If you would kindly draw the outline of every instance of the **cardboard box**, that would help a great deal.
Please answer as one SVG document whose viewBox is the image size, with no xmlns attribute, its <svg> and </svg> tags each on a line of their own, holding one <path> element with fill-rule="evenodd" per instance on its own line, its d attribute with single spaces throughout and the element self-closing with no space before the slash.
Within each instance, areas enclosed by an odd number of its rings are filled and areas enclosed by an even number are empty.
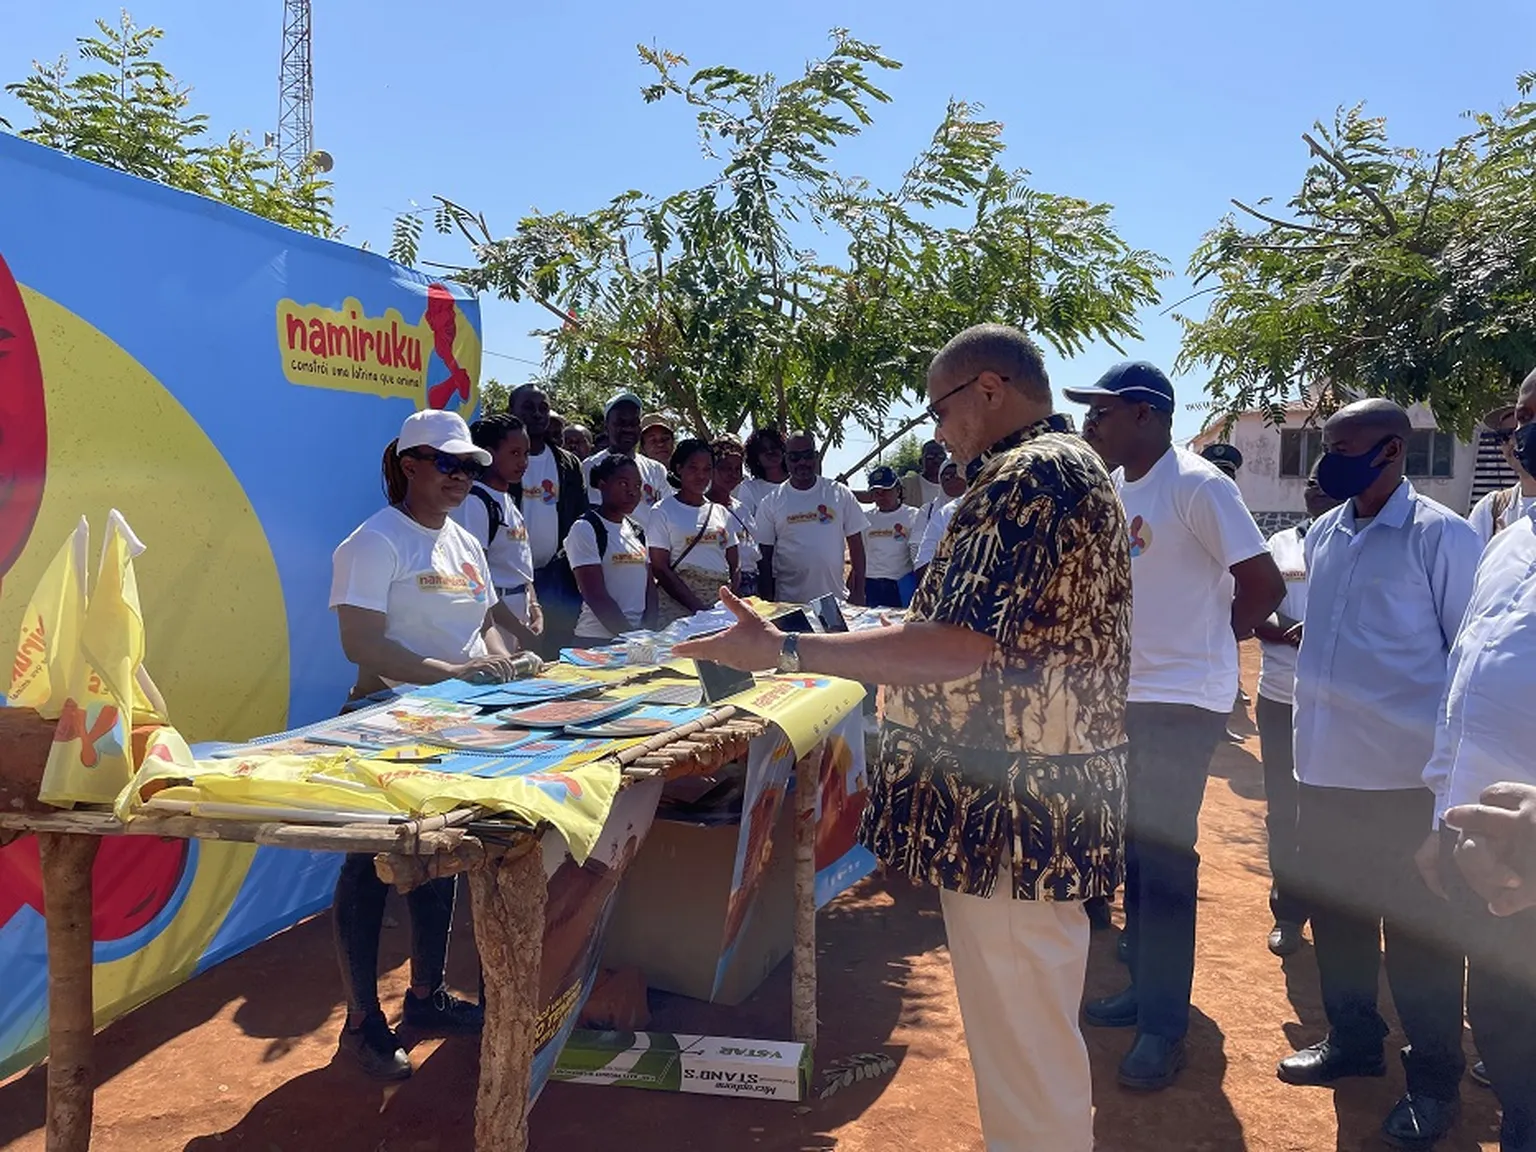
<svg viewBox="0 0 1536 1152">
<path fill-rule="evenodd" d="M 657 819 L 625 874 L 605 941 L 602 963 L 605 968 L 639 967 L 651 988 L 709 1001 L 723 944 L 730 882 L 740 829 L 738 825 L 701 826 Z M 746 923 L 715 1002 L 734 1007 L 749 996 L 790 952 L 793 942 L 794 892 L 793 861 L 793 797 L 781 806 L 770 860 L 760 879 L 751 919 Z"/>
<path fill-rule="evenodd" d="M 812 1067 L 812 1055 L 803 1043 L 727 1038 L 654 1032 L 604 1032 L 575 1030 L 559 1057 L 551 1077 L 555 1080 L 634 1087 L 652 1090 L 798 1101 L 806 1098 Z"/>
</svg>

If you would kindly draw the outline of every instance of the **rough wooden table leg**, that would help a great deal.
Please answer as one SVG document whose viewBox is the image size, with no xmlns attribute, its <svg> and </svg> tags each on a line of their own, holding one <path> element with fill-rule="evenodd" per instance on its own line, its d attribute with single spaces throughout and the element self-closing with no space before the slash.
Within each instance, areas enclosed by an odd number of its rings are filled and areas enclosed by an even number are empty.
<svg viewBox="0 0 1536 1152">
<path fill-rule="evenodd" d="M 43 833 L 38 835 L 43 887 L 49 976 L 49 1055 L 47 1073 L 46 1152 L 86 1152 L 90 1144 L 93 1110 L 94 1074 L 94 1033 L 92 971 L 92 867 L 100 842 L 96 836 Z"/>
<path fill-rule="evenodd" d="M 815 809 L 819 785 L 819 770 L 823 749 L 819 746 L 797 762 L 795 768 L 795 792 L 796 796 L 794 894 L 795 903 L 792 972 L 792 1025 L 794 1039 L 814 1049 L 817 1033 L 816 909 L 815 902 Z"/>
<path fill-rule="evenodd" d="M 531 1064 L 535 1049 L 542 947 L 545 921 L 546 887 L 542 854 L 536 841 L 516 852 L 471 869 L 468 875 L 473 909 L 474 930 L 484 977 L 486 1002 L 476 1109 L 475 1146 L 478 1152 L 524 1152 L 527 1147 Z"/>
</svg>

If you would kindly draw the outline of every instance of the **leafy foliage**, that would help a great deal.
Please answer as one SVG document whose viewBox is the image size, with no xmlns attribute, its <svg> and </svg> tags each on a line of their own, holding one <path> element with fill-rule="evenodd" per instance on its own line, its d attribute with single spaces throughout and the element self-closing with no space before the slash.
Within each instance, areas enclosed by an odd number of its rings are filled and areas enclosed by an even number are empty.
<svg viewBox="0 0 1536 1152">
<path fill-rule="evenodd" d="M 440 196 L 431 215 L 438 232 L 458 231 L 469 243 L 473 261 L 449 273 L 478 289 L 542 304 L 560 323 L 544 332 L 550 375 L 562 406 L 618 384 L 636 387 L 656 406 L 673 410 L 701 433 L 739 429 L 747 419 L 810 427 L 834 445 L 854 426 L 875 431 L 899 401 L 921 395 L 926 362 L 949 337 L 968 324 L 995 319 L 1024 326 L 1067 353 L 1098 337 L 1113 343 L 1136 334 L 1136 310 L 1157 299 L 1156 282 L 1166 271 L 1158 256 L 1127 246 L 1112 229 L 1109 206 L 1035 191 L 1024 172 L 1001 168 L 1002 126 L 963 101 L 952 102 L 939 126 L 894 190 L 837 172 L 833 149 L 872 122 L 873 108 L 890 100 L 875 78 L 901 65 L 840 28 L 831 32 L 831 50 L 790 81 L 716 65 L 685 75 L 686 58 L 651 46 L 638 49 L 654 80 L 641 90 L 646 101 L 681 100 L 694 110 L 702 150 L 719 165 L 718 175 L 704 186 L 657 197 L 630 189 L 585 215 L 559 212 L 527 216 L 510 237 L 495 238 L 483 216 Z M 397 220 L 391 253 L 409 262 L 418 252 L 423 211 Z M 835 263 L 803 244 L 807 234 L 844 247 Z"/>
<path fill-rule="evenodd" d="M 1179 369 L 1207 368 L 1213 405 L 1228 413 L 1264 408 L 1276 420 L 1284 403 L 1303 399 L 1324 412 L 1358 394 L 1386 396 L 1401 403 L 1427 402 L 1442 425 L 1466 433 L 1479 413 L 1507 399 L 1536 358 L 1536 124 L 1535 73 L 1519 77 L 1520 102 L 1496 114 L 1472 114 L 1473 130 L 1433 154 L 1390 145 L 1384 119 L 1368 117 L 1360 106 L 1338 112 L 1332 125 L 1302 136 L 1313 155 L 1298 192 L 1288 201 L 1289 216 L 1274 215 L 1234 200 L 1245 221 L 1228 216 L 1206 236 L 1190 261 L 1190 273 L 1213 297 L 1203 319 L 1179 316 L 1185 332 Z"/>
<path fill-rule="evenodd" d="M 78 39 L 78 56 L 93 68 L 71 79 L 67 58 L 35 64 L 31 76 L 5 88 L 30 111 L 33 123 L 18 130 L 20 136 L 130 174 L 217 199 L 288 226 L 317 235 L 332 235 L 330 183 L 307 171 L 291 182 L 279 179 L 275 157 L 237 133 L 222 142 L 204 143 L 209 118 L 190 111 L 191 95 L 153 55 L 164 31 L 154 26 L 138 28 L 125 10 L 117 27 L 97 19 L 97 34 Z"/>
<path fill-rule="evenodd" d="M 921 471 L 921 454 L 922 444 L 915 435 L 908 434 L 896 443 L 883 462 L 893 468 L 899 477 L 913 471 Z"/>
</svg>

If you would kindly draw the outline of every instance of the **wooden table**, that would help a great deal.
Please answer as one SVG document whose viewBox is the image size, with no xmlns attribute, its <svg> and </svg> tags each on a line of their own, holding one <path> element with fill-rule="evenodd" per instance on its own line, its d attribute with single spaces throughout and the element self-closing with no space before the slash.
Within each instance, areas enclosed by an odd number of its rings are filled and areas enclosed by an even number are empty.
<svg viewBox="0 0 1536 1152">
<path fill-rule="evenodd" d="M 8 708 L 0 773 L 12 788 L 26 780 L 34 798 L 23 811 L 0 811 L 0 845 L 24 833 L 37 834 L 42 870 L 49 976 L 49 1047 L 46 1124 L 46 1152 L 86 1152 L 90 1141 L 95 1083 L 92 974 L 92 866 L 102 836 L 134 835 L 235 841 L 312 851 L 373 852 L 379 876 L 404 892 L 430 879 L 467 872 L 486 999 L 476 1106 L 475 1148 L 481 1152 L 524 1152 L 527 1146 L 530 1082 L 545 915 L 546 881 L 539 844 L 542 830 L 520 824 L 484 820 L 471 808 L 394 825 L 307 825 L 169 815 L 138 816 L 125 824 L 107 812 L 51 810 L 35 804 L 35 785 L 42 768 L 29 762 L 40 742 L 18 735 L 28 718 Z M 767 723 L 726 706 L 617 754 L 624 780 L 709 774 L 745 754 L 749 741 L 767 731 Z M 816 1036 L 814 846 L 819 747 L 796 764 L 795 902 L 792 990 L 793 1039 L 814 1046 Z M 54 724 L 33 714 L 31 723 L 51 735 Z"/>
</svg>

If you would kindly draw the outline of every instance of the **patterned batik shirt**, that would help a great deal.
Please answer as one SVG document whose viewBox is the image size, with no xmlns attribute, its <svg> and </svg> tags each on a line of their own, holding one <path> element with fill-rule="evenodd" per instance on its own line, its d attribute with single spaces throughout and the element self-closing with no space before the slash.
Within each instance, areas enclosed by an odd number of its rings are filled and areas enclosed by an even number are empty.
<svg viewBox="0 0 1536 1152">
<path fill-rule="evenodd" d="M 968 469 L 969 485 L 906 616 L 909 622 L 934 621 L 991 635 L 997 646 L 979 671 L 959 681 L 888 688 L 886 719 L 859 840 L 889 867 L 910 877 L 961 893 L 990 897 L 1007 851 L 1015 899 L 1073 900 L 1111 895 L 1122 879 L 1126 741 L 1123 725 L 1130 667 L 1131 571 L 1126 522 L 1112 483 L 1097 455 L 1076 435 L 1065 417 L 1053 416 L 1000 440 Z"/>
</svg>

